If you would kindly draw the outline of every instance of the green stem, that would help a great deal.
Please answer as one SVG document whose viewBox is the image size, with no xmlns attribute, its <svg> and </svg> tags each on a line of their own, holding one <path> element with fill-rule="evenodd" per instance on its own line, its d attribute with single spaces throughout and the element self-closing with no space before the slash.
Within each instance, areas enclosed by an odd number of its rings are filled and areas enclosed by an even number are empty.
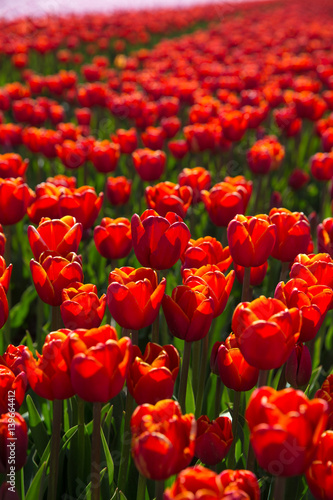
<svg viewBox="0 0 333 500">
<path fill-rule="evenodd" d="M 257 185 L 256 195 L 255 202 L 253 209 L 254 215 L 256 215 L 258 211 L 258 208 L 261 196 L 262 187 L 263 175 L 259 175 Z"/>
<path fill-rule="evenodd" d="M 214 414 L 214 418 L 218 418 L 220 413 L 221 405 L 221 401 L 222 393 L 224 388 L 224 384 L 223 386 L 222 383 L 220 376 L 217 376 L 216 379 L 216 384 L 215 403 Z"/>
<path fill-rule="evenodd" d="M 118 478 L 118 487 L 120 491 L 124 492 L 127 482 L 127 475 L 129 458 L 130 452 L 131 442 L 130 435 L 131 437 L 130 425 L 131 415 L 132 417 L 134 399 L 128 390 L 127 391 L 125 413 L 124 431 L 122 445 L 120 465 L 119 469 Z"/>
<path fill-rule="evenodd" d="M 241 301 L 244 302 L 251 300 L 251 296 L 250 281 L 251 267 L 245 267 L 244 270 L 244 274 L 242 288 L 242 292 Z"/>
<path fill-rule="evenodd" d="M 285 496 L 286 481 L 286 477 L 282 476 L 277 476 L 275 479 L 274 483 L 274 487 L 273 500 L 284 500 Z"/>
<path fill-rule="evenodd" d="M 253 448 L 251 442 L 249 442 L 249 447 L 248 452 L 246 469 L 252 472 L 254 472 L 255 464 L 255 456 Z"/>
<path fill-rule="evenodd" d="M 100 500 L 100 466 L 101 444 L 101 437 L 100 433 L 101 427 L 101 402 L 93 402 L 93 425 L 92 440 L 91 463 L 91 500 Z"/>
<path fill-rule="evenodd" d="M 260 370 L 258 379 L 257 386 L 258 388 L 266 385 L 267 383 L 267 381 L 269 370 Z"/>
<path fill-rule="evenodd" d="M 159 342 L 159 313 L 153 323 L 152 328 L 152 342 L 158 344 Z"/>
<path fill-rule="evenodd" d="M 164 481 L 165 480 L 161 480 L 159 481 L 155 481 L 155 496 L 156 500 L 163 500 L 163 495 L 165 486 Z"/>
<path fill-rule="evenodd" d="M 51 327 L 51 331 L 56 331 L 62 328 L 63 328 L 63 324 L 60 311 L 60 307 L 58 306 L 52 306 L 52 310 Z"/>
<path fill-rule="evenodd" d="M 203 400 L 204 392 L 206 377 L 206 370 L 208 350 L 208 346 L 209 338 L 208 334 L 200 341 L 202 350 L 201 357 L 200 372 L 198 390 L 196 396 L 196 406 L 195 415 L 197 419 L 201 415 L 202 409 Z M 195 369 L 195 367 L 192 368 Z"/>
<path fill-rule="evenodd" d="M 281 268 L 280 281 L 286 282 L 287 278 L 288 278 L 289 266 L 289 262 L 282 262 Z"/>
<path fill-rule="evenodd" d="M 138 345 L 138 330 L 132 330 L 131 332 L 131 336 L 132 344 L 134 345 Z"/>
<path fill-rule="evenodd" d="M 146 484 L 146 477 L 141 474 L 139 474 L 137 491 L 137 495 L 136 499 L 139 500 L 145 500 Z"/>
<path fill-rule="evenodd" d="M 286 385 L 286 379 L 285 374 L 286 366 L 284 363 L 280 376 L 279 381 L 277 387 L 277 389 L 278 391 L 284 389 Z"/>
<path fill-rule="evenodd" d="M 79 474 L 79 478 L 83 479 L 84 466 L 85 444 L 85 420 L 84 416 L 85 412 L 85 402 L 81 398 L 77 396 L 78 418 L 78 441 L 80 452 L 80 456 L 76 458 L 79 460 L 79 468 L 78 466 Z"/>
<path fill-rule="evenodd" d="M 198 340 L 197 342 L 194 342 L 192 353 L 192 386 L 194 394 L 197 394 L 199 381 L 199 372 L 200 360 L 201 348 L 201 344 Z"/>
<path fill-rule="evenodd" d="M 234 469 L 236 462 L 235 450 L 236 446 L 238 431 L 238 420 L 240 404 L 241 396 L 241 392 L 239 391 L 234 391 L 234 398 L 232 416 L 232 426 L 233 440 L 230 451 L 229 452 L 230 459 L 228 465 L 229 469 Z"/>
<path fill-rule="evenodd" d="M 58 463 L 60 447 L 60 437 L 62 418 L 63 405 L 63 401 L 57 399 L 53 401 L 53 411 L 52 434 L 51 439 L 50 462 L 50 468 L 48 490 L 47 500 L 56 500 L 57 496 L 58 474 Z"/>
<path fill-rule="evenodd" d="M 186 397 L 186 393 L 188 374 L 189 367 L 190 361 L 190 357 L 192 342 L 184 341 L 184 350 L 182 363 L 181 370 L 180 383 L 179 387 L 178 400 L 182 410 L 184 413 L 186 410 L 185 405 Z"/>
</svg>

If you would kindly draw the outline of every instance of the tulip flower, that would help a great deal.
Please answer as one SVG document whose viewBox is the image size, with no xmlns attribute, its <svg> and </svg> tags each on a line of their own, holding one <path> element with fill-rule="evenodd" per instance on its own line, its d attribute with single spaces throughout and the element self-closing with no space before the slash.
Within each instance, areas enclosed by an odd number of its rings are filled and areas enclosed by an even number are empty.
<svg viewBox="0 0 333 500">
<path fill-rule="evenodd" d="M 15 224 L 21 220 L 27 212 L 27 208 L 33 195 L 33 193 L 25 183 L 21 177 L 11 178 L 4 179 L 0 178 L 0 224 L 7 225 L 11 225 Z"/>
<path fill-rule="evenodd" d="M 123 176 L 117 177 L 108 177 L 106 184 L 106 194 L 107 198 L 111 205 L 116 206 L 123 205 L 127 203 L 130 197 L 131 191 L 132 181 Z"/>
<path fill-rule="evenodd" d="M 133 215 L 131 221 L 133 247 L 136 256 L 141 265 L 159 270 L 169 269 L 175 264 L 183 253 L 190 238 L 190 232 L 186 225 L 180 217 L 175 214 L 170 212 L 164 217 L 159 216 L 154 210 L 146 210 L 140 217 L 136 214 Z"/>
<path fill-rule="evenodd" d="M 59 209 L 61 217 L 68 215 L 75 217 L 77 221 L 82 224 L 84 230 L 90 229 L 94 223 L 99 213 L 102 206 L 104 196 L 102 192 L 97 195 L 94 189 L 89 186 L 82 186 L 80 188 L 62 193 L 59 198 Z"/>
<path fill-rule="evenodd" d="M 6 322 L 8 318 L 9 313 L 9 309 L 7 297 L 6 293 L 2 285 L 0 285 L 0 328 L 2 328 Z"/>
<path fill-rule="evenodd" d="M 148 342 L 143 356 L 138 346 L 133 346 L 133 360 L 130 366 L 127 378 L 127 383 L 128 389 L 138 405 L 147 403 L 154 404 L 163 399 L 167 399 L 171 398 L 173 394 L 174 384 L 178 374 L 180 360 L 178 352 L 174 346 L 170 345 L 160 346 L 154 343 Z"/>
<path fill-rule="evenodd" d="M 193 194 L 193 199 L 192 203 L 197 204 L 201 199 L 201 190 L 209 190 L 211 185 L 211 175 L 209 171 L 202 167 L 195 167 L 193 168 L 184 168 L 178 176 L 178 182 L 180 186 L 187 186 L 191 187 Z"/>
<path fill-rule="evenodd" d="M 50 182 L 46 182 L 40 184 L 36 186 L 35 192 L 35 196 L 31 200 L 29 205 L 27 209 L 27 213 L 29 218 L 33 223 L 38 224 L 43 217 L 47 217 L 51 219 L 58 219 L 61 217 L 59 207 L 59 201 L 60 195 L 68 188 L 64 186 L 57 186 Z"/>
<path fill-rule="evenodd" d="M 254 217 L 250 216 L 246 217 L 242 215 L 237 215 L 229 224 L 227 231 L 230 254 L 234 262 L 238 265 L 245 267 L 259 267 L 265 263 L 271 253 L 274 246 L 277 232 L 275 225 L 270 223 L 267 215 L 259 215 Z"/>
<path fill-rule="evenodd" d="M 141 133 L 141 138 L 143 143 L 146 148 L 150 148 L 152 150 L 159 150 L 163 149 L 164 141 L 166 137 L 166 135 L 163 128 L 162 127 L 158 127 L 148 126 L 145 131 Z"/>
<path fill-rule="evenodd" d="M 184 218 L 192 201 L 192 189 L 188 186 L 180 186 L 171 182 L 167 181 L 166 182 L 162 182 L 154 186 L 148 186 L 145 191 L 146 201 L 148 207 L 154 210 L 164 218 L 168 212 L 173 212 L 182 218 Z"/>
<path fill-rule="evenodd" d="M 22 160 L 22 158 L 19 154 L 13 153 L 7 153 L 0 156 L 0 178 L 15 178 L 19 177 L 23 178 L 28 167 L 29 161 L 28 159 Z"/>
<path fill-rule="evenodd" d="M 27 385 L 27 379 L 25 373 L 22 371 L 17 375 L 14 374 L 12 370 L 8 367 L 4 365 L 0 364 L 0 414 L 8 412 L 8 402 L 9 394 L 14 393 L 14 403 L 15 409 L 17 412 L 24 400 Z"/>
<path fill-rule="evenodd" d="M 312 176 L 316 179 L 320 181 L 329 181 L 333 176 L 333 153 L 331 152 L 323 153 L 319 152 L 312 156 L 310 160 L 310 167 Z"/>
<path fill-rule="evenodd" d="M 323 285 L 333 289 L 333 259 L 326 253 L 320 253 L 318 254 L 299 254 L 296 258 L 292 266 L 290 273 L 290 277 L 303 279 L 309 286 L 316 285 Z"/>
<path fill-rule="evenodd" d="M 244 214 L 246 210 L 252 191 L 252 181 L 247 182 L 243 177 L 239 176 L 240 177 L 231 178 L 227 177 L 224 181 L 217 184 L 208 192 L 204 190 L 200 193 L 210 218 L 215 225 L 220 226 L 227 227 L 230 221 L 238 214 Z"/>
<path fill-rule="evenodd" d="M 189 342 L 200 340 L 206 336 L 210 328 L 214 312 L 214 304 L 213 300 L 209 295 L 209 291 L 208 286 L 202 287 L 198 290 L 185 285 L 180 285 L 173 289 L 172 296 L 164 295 L 162 303 L 163 310 L 171 335 Z"/>
<path fill-rule="evenodd" d="M 333 218 L 326 218 L 322 223 L 317 226 L 318 251 L 320 253 L 328 253 L 332 258 L 333 254 Z"/>
<path fill-rule="evenodd" d="M 71 283 L 70 288 L 66 288 L 62 290 L 62 303 L 60 307 L 61 316 L 65 327 L 72 330 L 80 328 L 90 329 L 99 327 L 102 321 L 105 312 L 106 304 L 106 296 L 104 293 L 99 300 L 97 293 L 97 287 L 92 284 L 87 284 L 85 285 L 79 282 Z"/>
<path fill-rule="evenodd" d="M 333 430 L 322 433 L 313 460 L 306 472 L 306 480 L 309 486 L 309 489 L 316 499 L 321 500 L 333 500 L 333 464 L 332 460 L 333 438 Z"/>
<path fill-rule="evenodd" d="M 166 281 L 164 277 L 159 284 L 156 272 L 149 268 L 142 268 L 136 269 L 129 267 L 112 270 L 109 276 L 109 284 L 107 292 L 107 302 L 111 315 L 122 328 L 138 330 L 152 324 L 157 317 L 166 286 Z M 127 313 L 131 310 L 131 314 Z"/>
<path fill-rule="evenodd" d="M 238 141 L 242 138 L 246 131 L 248 124 L 247 118 L 245 114 L 241 111 L 237 110 L 233 110 L 229 111 L 226 111 L 221 114 L 220 119 L 221 124 L 223 132 L 224 137 L 231 141 Z"/>
<path fill-rule="evenodd" d="M 295 192 L 303 187 L 308 183 L 310 178 L 309 174 L 300 168 L 295 168 L 290 175 L 288 180 L 288 184 Z"/>
<path fill-rule="evenodd" d="M 120 155 L 120 147 L 118 144 L 111 142 L 107 140 L 101 141 L 95 141 L 90 154 L 89 153 L 89 158 L 92 162 L 95 168 L 98 172 L 105 173 L 109 173 L 115 170 L 117 166 Z"/>
<path fill-rule="evenodd" d="M 194 455 L 196 428 L 196 422 L 192 414 L 182 415 L 179 404 L 175 401 L 166 399 L 158 402 L 155 406 L 146 404 L 137 407 L 131 418 L 132 446 L 132 454 L 136 467 L 142 475 L 150 479 L 161 480 L 169 478 L 171 475 L 176 474 L 189 465 Z"/>
<path fill-rule="evenodd" d="M 217 266 L 222 273 L 224 273 L 232 263 L 232 258 L 230 254 L 229 247 L 227 246 L 223 248 L 221 243 L 211 236 L 205 236 L 207 237 L 200 238 L 196 240 L 190 239 L 187 248 L 182 257 L 182 269 L 196 269 L 209 264 L 213 264 Z"/>
<path fill-rule="evenodd" d="M 259 175 L 263 175 L 268 173 L 271 168 L 273 161 L 273 157 L 270 149 L 268 144 L 263 143 L 262 141 L 258 141 L 258 143 L 256 143 L 248 150 L 246 158 L 250 169 L 254 174 Z"/>
<path fill-rule="evenodd" d="M 215 465 L 222 461 L 227 454 L 233 441 L 232 427 L 231 420 L 225 416 L 218 417 L 216 420 L 210 421 L 206 415 L 202 415 L 197 421 L 197 433 L 195 443 L 195 455 L 202 462 L 207 465 Z"/>
<path fill-rule="evenodd" d="M 6 268 L 6 263 L 3 257 L 0 254 L 0 284 L 3 288 L 6 293 L 8 292 L 10 281 L 12 270 L 12 264 L 9 264 L 8 268 L 7 266 Z"/>
<path fill-rule="evenodd" d="M 258 482 L 256 477 L 251 471 L 245 470 L 232 470 L 228 469 L 223 471 L 222 471 L 219 477 L 224 488 L 224 494 L 226 498 L 244 498 L 248 498 L 251 500 L 260 500 L 260 491 Z"/>
<path fill-rule="evenodd" d="M 268 262 L 266 262 L 261 266 L 255 267 L 251 267 L 250 270 L 250 286 L 259 286 L 263 281 L 266 275 L 268 267 Z M 234 263 L 235 276 L 240 283 L 243 284 L 245 272 L 245 268 Z"/>
<path fill-rule="evenodd" d="M 75 392 L 83 399 L 90 402 L 100 402 L 105 403 L 118 394 L 121 390 L 124 384 L 132 355 L 132 346 L 129 338 L 124 337 L 119 340 L 115 329 L 109 325 L 105 325 L 98 328 L 88 329 L 79 329 L 69 332 L 66 340 L 63 345 L 62 353 L 66 361 L 66 365 L 70 373 L 70 378 L 71 384 Z"/>
<path fill-rule="evenodd" d="M 299 278 L 293 278 L 286 283 L 280 282 L 276 288 L 274 297 L 284 303 L 289 308 L 296 307 L 302 312 L 302 323 L 300 333 L 299 342 L 305 342 L 314 338 L 323 322 L 328 311 L 332 306 L 333 293 L 332 289 L 324 285 L 308 285 L 307 282 Z"/>
<path fill-rule="evenodd" d="M 319 440 L 327 421 L 327 403 L 320 399 L 308 400 L 304 393 L 290 388 L 278 391 L 268 387 L 261 387 L 253 392 L 249 401 L 245 415 L 250 431 L 250 440 L 260 466 L 275 476 L 293 476 L 303 474 L 312 462 Z"/>
<path fill-rule="evenodd" d="M 307 252 L 308 247 L 311 240 L 310 225 L 308 220 L 303 213 L 295 212 L 293 213 L 284 208 L 273 208 L 268 215 L 271 223 L 276 225 L 277 231 L 275 244 L 272 253 L 273 257 L 283 262 L 288 262 L 293 261 L 298 254 Z"/>
<path fill-rule="evenodd" d="M 207 286 L 209 295 L 213 300 L 214 306 L 214 317 L 218 317 L 224 311 L 234 282 L 235 275 L 234 271 L 230 271 L 226 277 L 216 265 L 207 265 L 195 270 L 193 275 L 190 270 L 183 270 L 183 276 L 184 284 L 199 291 L 204 289 L 204 292 Z"/>
<path fill-rule="evenodd" d="M 132 153 L 132 157 L 134 166 L 140 177 L 144 181 L 154 181 L 160 179 L 161 175 L 163 174 L 166 162 L 166 156 L 164 152 L 160 150 L 154 150 L 146 148 L 142 149 L 138 149 Z"/>
<path fill-rule="evenodd" d="M 63 348 L 64 343 L 71 330 L 63 329 L 55 332 L 52 332 L 46 336 L 42 351 L 42 355 L 38 355 L 37 361 L 27 347 L 22 351 L 22 359 L 29 384 L 34 392 L 40 396 L 49 400 L 62 400 L 71 397 L 75 394 L 71 381 L 69 368 L 64 357 Z"/>
<path fill-rule="evenodd" d="M 78 256 L 74 253 L 67 254 L 67 259 L 58 255 L 54 256 L 49 252 L 43 252 L 40 257 L 38 262 L 32 259 L 30 262 L 30 268 L 34 284 L 37 292 L 42 301 L 54 306 L 59 306 L 62 302 L 62 290 L 70 285 L 70 283 L 77 281 L 82 282 L 83 278 L 82 263 Z"/>
<path fill-rule="evenodd" d="M 235 309 L 232 320 L 232 329 L 234 333 L 241 352 L 247 362 L 251 365 L 260 369 L 266 370 L 280 367 L 289 357 L 298 339 L 301 325 L 301 315 L 298 308 L 287 309 L 285 305 L 280 301 L 275 299 L 262 296 L 251 302 L 241 302 Z M 262 352 L 265 352 L 265 356 L 262 356 Z"/>
<path fill-rule="evenodd" d="M 186 156 L 189 151 L 189 147 L 187 141 L 182 139 L 178 140 L 174 140 L 170 141 L 169 140 L 168 147 L 173 157 L 180 160 Z"/>
<path fill-rule="evenodd" d="M 28 431 L 26 423 L 22 416 L 18 413 L 8 412 L 0 415 L 0 474 L 8 474 L 14 469 L 15 473 L 21 469 L 25 464 L 27 456 L 28 442 Z"/>
<path fill-rule="evenodd" d="M 61 144 L 56 145 L 56 151 L 58 156 L 66 168 L 72 169 L 77 169 L 84 164 L 87 159 L 87 153 L 85 148 L 83 144 L 79 141 L 75 141 L 67 139 Z"/>
<path fill-rule="evenodd" d="M 291 354 L 286 363 L 286 367 L 285 372 L 286 381 L 295 389 L 299 388 L 306 387 L 310 380 L 312 373 L 312 362 L 310 353 L 308 348 L 305 344 L 297 343 L 294 348 Z"/>
<path fill-rule="evenodd" d="M 40 221 L 37 230 L 32 226 L 28 226 L 28 235 L 29 243 L 33 253 L 34 258 L 38 260 L 41 254 L 46 251 L 52 251 L 65 258 L 70 252 L 77 252 L 82 236 L 82 224 L 76 222 L 75 218 L 70 216 L 66 216 L 60 219 L 51 219 L 47 217 L 43 217 Z"/>
<path fill-rule="evenodd" d="M 213 347 L 211 355 L 211 363 L 215 367 L 214 372 L 219 375 L 222 381 L 225 386 L 236 391 L 247 391 L 253 388 L 257 382 L 259 374 L 259 369 L 247 363 L 239 348 L 236 340 L 234 334 L 230 334 L 224 343 L 216 342 Z"/>
<path fill-rule="evenodd" d="M 0 223 L 0 256 L 3 256 L 5 252 L 6 237 L 5 236 L 2 225 Z"/>
<path fill-rule="evenodd" d="M 126 257 L 132 249 L 131 224 L 129 220 L 123 217 L 115 219 L 104 217 L 99 225 L 94 228 L 94 242 L 99 253 L 105 258 L 113 260 Z"/>
<path fill-rule="evenodd" d="M 328 411 L 329 415 L 327 425 L 327 427 L 325 428 L 333 430 L 333 374 L 330 374 L 324 381 L 320 389 L 315 393 L 315 397 L 318 398 L 324 399 L 328 404 Z"/>
</svg>

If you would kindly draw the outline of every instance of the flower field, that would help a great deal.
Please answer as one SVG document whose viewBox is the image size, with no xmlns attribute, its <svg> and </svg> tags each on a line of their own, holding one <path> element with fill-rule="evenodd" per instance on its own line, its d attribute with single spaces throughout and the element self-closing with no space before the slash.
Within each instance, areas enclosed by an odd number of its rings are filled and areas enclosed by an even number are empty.
<svg viewBox="0 0 333 500">
<path fill-rule="evenodd" d="M 210 4 L 172 9 L 0 19 L 0 500 L 333 500 L 333 3 L 320 0 L 305 6 L 301 0 Z"/>
</svg>

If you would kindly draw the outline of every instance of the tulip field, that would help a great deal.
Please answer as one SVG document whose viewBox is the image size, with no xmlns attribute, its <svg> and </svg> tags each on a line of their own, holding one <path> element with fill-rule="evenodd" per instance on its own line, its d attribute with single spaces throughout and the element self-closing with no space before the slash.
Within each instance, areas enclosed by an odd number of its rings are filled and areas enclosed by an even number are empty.
<svg viewBox="0 0 333 500">
<path fill-rule="evenodd" d="M 204 4 L 185 8 L 35 16 L 0 20 L 0 500 L 333 500 L 333 3 L 327 1 L 275 0 Z"/>
</svg>

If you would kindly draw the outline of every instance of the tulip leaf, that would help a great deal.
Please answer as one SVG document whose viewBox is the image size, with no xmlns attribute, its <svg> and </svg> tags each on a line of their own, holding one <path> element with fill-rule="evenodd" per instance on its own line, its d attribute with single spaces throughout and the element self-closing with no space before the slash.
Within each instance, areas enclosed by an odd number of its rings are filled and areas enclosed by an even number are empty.
<svg viewBox="0 0 333 500">
<path fill-rule="evenodd" d="M 191 374 L 191 370 L 190 370 L 187 382 L 186 396 L 185 405 L 186 409 L 186 413 L 195 413 L 195 400 L 192 385 L 192 381 L 191 383 L 192 378 Z"/>
<path fill-rule="evenodd" d="M 107 467 L 108 481 L 109 489 L 113 488 L 112 487 L 113 480 L 114 476 L 114 465 L 110 451 L 104 435 L 103 429 L 101 427 L 101 438 L 104 454 L 105 460 Z"/>
<path fill-rule="evenodd" d="M 43 454 L 48 442 L 48 435 L 44 424 L 41 419 L 33 400 L 29 394 L 28 394 L 26 398 L 26 402 L 28 410 L 29 416 L 29 426 L 34 443 L 39 456 L 41 457 Z"/>
<path fill-rule="evenodd" d="M 39 468 L 29 488 L 25 497 L 25 500 L 42 500 L 43 496 L 43 492 L 44 488 L 43 484 L 45 476 L 47 464 L 47 462 L 43 462 L 41 466 Z"/>
<path fill-rule="evenodd" d="M 20 302 L 11 307 L 10 312 L 10 322 L 11 328 L 17 328 L 23 325 L 31 309 L 30 304 L 36 299 L 36 295 L 34 292 L 34 287 L 35 286 L 31 285 L 26 288 L 21 297 Z"/>
</svg>

